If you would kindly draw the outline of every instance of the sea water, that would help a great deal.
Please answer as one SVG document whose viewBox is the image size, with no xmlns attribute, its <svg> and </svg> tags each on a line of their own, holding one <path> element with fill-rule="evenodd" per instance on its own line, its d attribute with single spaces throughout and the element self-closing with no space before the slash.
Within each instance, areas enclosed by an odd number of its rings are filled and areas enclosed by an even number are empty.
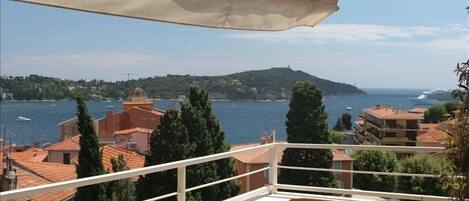
<svg viewBox="0 0 469 201">
<path fill-rule="evenodd" d="M 59 138 L 59 130 L 57 124 L 76 116 L 76 103 L 73 101 L 33 102 L 19 102 L 2 104 L 0 108 L 0 124 L 7 127 L 6 139 L 23 144 L 29 144 L 34 140 L 41 143 L 55 143 Z M 223 128 L 226 134 L 228 141 L 232 144 L 251 142 L 257 142 L 263 133 L 275 130 L 278 139 L 286 139 L 285 123 L 286 119 L 286 115 L 289 109 L 288 105 L 289 101 L 277 102 L 273 101 L 269 102 L 249 101 L 215 101 L 213 104 L 213 109 Z M 370 107 L 378 104 L 384 106 L 390 106 L 402 109 L 410 109 L 418 106 L 409 98 L 418 97 L 424 90 L 420 89 L 365 89 L 368 95 L 344 96 L 328 96 L 324 98 L 324 102 L 328 116 L 328 123 L 329 127 L 333 127 L 338 117 L 345 112 L 350 112 L 354 121 L 364 108 Z M 122 101 L 105 102 L 99 101 L 88 101 L 86 104 L 91 115 L 95 118 L 102 118 L 108 110 L 116 112 L 122 110 Z M 180 102 L 175 100 L 156 100 L 154 105 L 158 108 L 166 110 L 166 109 L 179 106 Z M 30 121 L 16 121 L 19 116 L 25 117 L 31 119 Z M 0 134 L 3 139 L 3 126 Z M 353 110 L 345 110 L 350 106 Z"/>
</svg>

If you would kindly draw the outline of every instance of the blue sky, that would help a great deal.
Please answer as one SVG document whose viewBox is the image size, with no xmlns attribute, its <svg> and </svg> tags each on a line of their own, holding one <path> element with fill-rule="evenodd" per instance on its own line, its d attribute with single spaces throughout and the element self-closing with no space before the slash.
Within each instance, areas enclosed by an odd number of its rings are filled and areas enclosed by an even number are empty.
<svg viewBox="0 0 469 201">
<path fill-rule="evenodd" d="M 467 0 L 343 0 L 339 2 L 341 9 L 314 28 L 302 27 L 280 32 L 259 32 L 224 30 L 177 25 L 86 13 L 1 0 L 1 74 L 10 75 L 20 75 L 37 74 L 72 79 L 101 79 L 113 81 L 127 79 L 127 72 L 133 78 L 172 74 L 218 75 L 255 69 L 262 69 L 289 65 L 296 70 L 301 70 L 320 77 L 340 82 L 351 83 L 363 88 L 453 88 L 456 83 L 456 77 L 452 71 L 455 64 L 469 58 L 468 35 L 469 19 L 465 10 Z"/>
</svg>

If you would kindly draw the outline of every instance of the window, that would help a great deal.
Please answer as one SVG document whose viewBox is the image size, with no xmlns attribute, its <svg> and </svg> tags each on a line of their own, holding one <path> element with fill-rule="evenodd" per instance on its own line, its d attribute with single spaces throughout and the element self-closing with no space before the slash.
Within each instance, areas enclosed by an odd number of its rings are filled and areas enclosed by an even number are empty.
<svg viewBox="0 0 469 201">
<path fill-rule="evenodd" d="M 70 164 L 71 163 L 70 158 L 70 153 L 63 153 L 63 163 L 66 164 Z"/>
<path fill-rule="evenodd" d="M 342 181 L 338 180 L 336 180 L 336 187 L 339 188 L 344 188 L 344 183 Z"/>
<path fill-rule="evenodd" d="M 333 162 L 333 169 L 342 169 L 342 163 L 340 162 Z M 333 171 L 334 175 L 342 174 L 339 172 L 334 172 Z"/>
<path fill-rule="evenodd" d="M 385 137 L 389 137 L 389 138 L 393 137 L 397 137 L 397 136 L 396 132 L 386 132 Z"/>
<path fill-rule="evenodd" d="M 268 177 L 269 175 L 269 171 L 268 173 L 269 169 L 267 169 L 263 171 L 264 175 L 264 177 Z M 269 166 L 267 165 L 263 166 L 265 167 Z"/>
<path fill-rule="evenodd" d="M 339 162 L 335 162 L 333 163 L 334 169 L 342 169 L 342 164 Z"/>
</svg>

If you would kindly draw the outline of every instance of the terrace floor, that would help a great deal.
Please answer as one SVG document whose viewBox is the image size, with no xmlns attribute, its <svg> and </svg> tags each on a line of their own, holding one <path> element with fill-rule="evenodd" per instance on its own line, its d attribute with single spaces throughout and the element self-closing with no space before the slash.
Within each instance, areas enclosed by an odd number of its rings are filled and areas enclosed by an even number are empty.
<svg viewBox="0 0 469 201">
<path fill-rule="evenodd" d="M 283 192 L 279 192 L 275 194 L 270 194 L 259 196 L 249 199 L 246 200 L 249 201 L 378 201 L 385 200 L 379 197 L 361 196 L 346 197 L 330 196 L 321 195 L 309 194 L 297 193 Z"/>
<path fill-rule="evenodd" d="M 269 187 L 263 187 L 227 200 L 225 201 L 384 201 L 385 199 L 378 197 L 372 196 L 354 195 L 351 197 L 329 196 L 316 194 L 312 193 L 298 193 L 278 191 L 277 193 L 273 194 L 269 193 Z"/>
</svg>

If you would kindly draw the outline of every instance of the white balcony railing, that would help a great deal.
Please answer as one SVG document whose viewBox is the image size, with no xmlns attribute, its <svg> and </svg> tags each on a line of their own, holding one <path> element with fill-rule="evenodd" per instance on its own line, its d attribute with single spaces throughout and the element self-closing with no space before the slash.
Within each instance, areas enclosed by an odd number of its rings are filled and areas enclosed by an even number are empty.
<svg viewBox="0 0 469 201">
<path fill-rule="evenodd" d="M 172 169 L 177 169 L 177 191 L 175 192 L 148 199 L 150 201 L 176 196 L 178 201 L 184 201 L 186 193 L 192 191 L 254 174 L 267 170 L 269 170 L 269 182 L 266 186 L 229 199 L 230 200 L 246 200 L 255 196 L 278 193 L 276 191 L 289 190 L 302 191 L 312 193 L 324 193 L 344 195 L 361 195 L 400 199 L 438 201 L 448 201 L 448 197 L 384 192 L 370 191 L 366 191 L 354 189 L 343 189 L 320 187 L 279 184 L 277 181 L 278 174 L 277 169 L 291 169 L 317 171 L 324 171 L 350 173 L 383 175 L 406 176 L 429 177 L 440 177 L 440 175 L 385 172 L 363 171 L 351 170 L 329 169 L 310 167 L 297 167 L 278 165 L 278 160 L 276 152 L 279 148 L 325 149 L 377 150 L 383 150 L 395 152 L 416 153 L 436 153 L 444 151 L 444 147 L 420 147 L 398 146 L 360 145 L 315 144 L 279 143 L 273 143 L 222 153 L 168 163 L 136 169 L 96 176 L 67 181 L 44 185 L 8 191 L 0 193 L 0 199 L 5 200 L 19 198 L 40 193 L 51 192 L 101 183 L 164 171 Z M 270 161 L 267 167 L 236 176 L 189 188 L 186 188 L 186 167 L 189 166 L 231 157 L 239 154 L 262 149 L 268 149 L 270 153 Z"/>
</svg>

